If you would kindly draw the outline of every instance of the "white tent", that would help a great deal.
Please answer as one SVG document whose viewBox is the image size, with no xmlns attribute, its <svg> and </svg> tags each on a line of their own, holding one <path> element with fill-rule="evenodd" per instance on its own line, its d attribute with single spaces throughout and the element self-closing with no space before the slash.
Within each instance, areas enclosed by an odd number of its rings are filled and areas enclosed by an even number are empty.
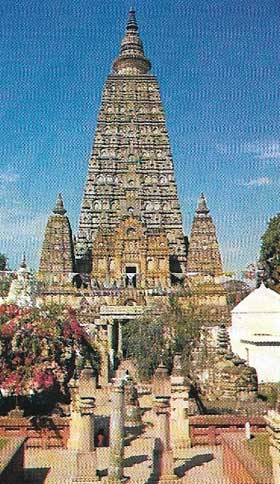
<svg viewBox="0 0 280 484">
<path fill-rule="evenodd" d="M 232 325 L 230 329 L 231 342 L 233 351 L 248 361 L 249 365 L 255 367 L 258 374 L 259 382 L 280 382 L 280 295 L 263 284 L 253 291 L 236 306 L 232 311 Z"/>
</svg>

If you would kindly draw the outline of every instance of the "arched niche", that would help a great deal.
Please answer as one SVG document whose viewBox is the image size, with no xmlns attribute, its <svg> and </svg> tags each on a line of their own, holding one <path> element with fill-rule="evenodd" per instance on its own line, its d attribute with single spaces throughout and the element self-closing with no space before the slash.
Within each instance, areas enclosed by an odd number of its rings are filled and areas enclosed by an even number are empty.
<svg viewBox="0 0 280 484">
<path fill-rule="evenodd" d="M 133 299 L 127 299 L 124 303 L 125 306 L 136 306 L 137 304 L 137 302 Z"/>
</svg>

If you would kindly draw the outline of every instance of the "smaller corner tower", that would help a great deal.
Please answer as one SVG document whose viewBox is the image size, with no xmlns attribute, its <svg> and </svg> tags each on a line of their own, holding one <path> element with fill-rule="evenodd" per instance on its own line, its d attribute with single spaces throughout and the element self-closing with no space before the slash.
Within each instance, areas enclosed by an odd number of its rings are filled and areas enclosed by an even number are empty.
<svg viewBox="0 0 280 484">
<path fill-rule="evenodd" d="M 198 206 L 193 220 L 188 250 L 187 265 L 187 272 L 189 276 L 198 276 L 203 277 L 207 276 L 218 277 L 223 275 L 223 268 L 215 226 L 212 217 L 208 208 L 204 194 L 202 192 L 198 202 Z"/>
<path fill-rule="evenodd" d="M 75 268 L 74 250 L 72 236 L 72 232 L 69 220 L 66 213 L 61 193 L 59 192 L 55 207 L 48 219 L 46 226 L 39 267 L 39 278 L 51 284 L 62 284 L 68 282 L 70 274 L 74 272 Z"/>
<path fill-rule="evenodd" d="M 206 201 L 204 194 L 201 193 L 192 225 L 189 243 L 187 261 L 187 273 L 190 283 L 192 291 L 191 302 L 196 310 L 197 317 L 207 326 L 216 326 L 222 323 L 229 324 L 230 318 L 226 297 L 226 292 L 222 283 L 221 278 L 224 274 L 221 256 L 215 226 Z"/>
</svg>

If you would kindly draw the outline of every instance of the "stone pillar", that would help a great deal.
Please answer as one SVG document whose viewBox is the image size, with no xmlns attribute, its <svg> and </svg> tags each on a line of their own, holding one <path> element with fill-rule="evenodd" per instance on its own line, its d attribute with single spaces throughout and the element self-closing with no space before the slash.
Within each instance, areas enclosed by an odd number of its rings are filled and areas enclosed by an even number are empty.
<svg viewBox="0 0 280 484">
<path fill-rule="evenodd" d="M 78 379 L 72 378 L 69 383 L 69 388 L 71 400 L 70 409 L 70 419 L 69 438 L 67 444 L 67 448 L 74 450 L 79 450 L 80 432 L 80 422 L 81 416 L 79 408 L 79 390 Z"/>
<path fill-rule="evenodd" d="M 133 380 L 128 372 L 124 379 L 125 385 L 124 390 L 125 412 L 125 426 L 130 428 L 135 427 L 140 427 L 142 424 L 141 414 L 141 410 L 139 404 L 137 388 L 134 384 Z"/>
<path fill-rule="evenodd" d="M 72 404 L 73 406 L 73 412 L 74 419 L 73 424 L 71 417 L 70 429 L 72 427 L 72 436 L 69 440 L 68 448 L 77 450 L 76 463 L 76 474 L 72 481 L 73 484 L 88 484 L 96 482 L 98 479 L 96 473 L 97 461 L 96 452 L 94 446 L 94 417 L 95 399 L 94 394 L 96 387 L 96 382 L 91 368 L 87 367 L 82 370 L 80 375 L 78 391 L 77 397 Z M 71 437 L 71 429 L 70 436 Z"/>
<path fill-rule="evenodd" d="M 155 453 L 154 457 L 156 462 L 155 470 L 158 475 L 158 482 L 163 484 L 166 483 L 171 483 L 179 478 L 174 473 L 173 453 L 170 444 L 170 397 L 166 396 L 154 398 L 153 406 L 155 425 Z"/>
<path fill-rule="evenodd" d="M 270 453 L 272 460 L 273 471 L 274 483 L 279 484 L 280 482 L 280 414 L 279 409 L 275 410 L 271 410 L 267 412 L 269 413 L 264 417 L 267 423 L 267 430 L 270 435 Z"/>
<path fill-rule="evenodd" d="M 122 324 L 120 320 L 118 323 L 118 356 L 120 360 L 123 358 L 123 349 L 122 332 Z"/>
<path fill-rule="evenodd" d="M 95 390 L 95 381 L 92 369 L 88 367 L 81 371 L 80 380 L 71 379 L 70 389 L 71 397 L 71 409 L 70 432 L 70 436 L 66 448 L 79 451 L 90 451 L 94 450 L 94 416 L 95 400 L 94 396 Z"/>
<path fill-rule="evenodd" d="M 171 446 L 176 457 L 185 457 L 186 451 L 191 445 L 189 428 L 188 407 L 188 403 L 190 387 L 190 383 L 188 379 L 184 377 L 182 372 L 181 355 L 177 354 L 174 358 L 174 363 L 171 378 L 171 399 L 170 403 L 171 409 Z"/>
<path fill-rule="evenodd" d="M 124 388 L 122 382 L 119 381 L 114 383 L 112 390 L 111 397 L 110 433 L 110 462 L 108 470 L 108 480 L 111 482 L 121 482 L 123 479 L 123 466 L 124 444 Z"/>
<path fill-rule="evenodd" d="M 110 376 L 110 370 L 109 357 L 107 349 L 102 347 L 101 349 L 100 347 L 101 367 L 99 376 L 98 381 L 101 387 L 102 387 L 108 384 Z"/>
<path fill-rule="evenodd" d="M 90 451 L 94 450 L 94 417 L 95 399 L 94 395 L 96 390 L 96 381 L 94 377 L 93 371 L 91 367 L 87 367 L 82 370 L 80 377 L 79 386 L 79 392 L 80 402 L 79 402 L 81 418 L 80 427 L 80 450 L 85 451 Z"/>
<path fill-rule="evenodd" d="M 108 349 L 110 365 L 110 369 L 113 370 L 114 368 L 114 362 L 115 356 L 113 346 L 113 326 L 112 328 L 113 322 L 111 321 L 109 322 L 108 323 L 107 329 L 108 337 Z"/>
<path fill-rule="evenodd" d="M 154 455 L 155 463 L 155 470 L 159 483 L 170 483 L 176 480 L 177 477 L 174 473 L 173 455 L 170 444 L 170 394 L 171 390 L 170 383 L 170 378 L 167 369 L 161 361 L 155 372 L 153 379 L 152 392 L 154 397 L 153 406 L 155 438 L 155 451 Z"/>
</svg>

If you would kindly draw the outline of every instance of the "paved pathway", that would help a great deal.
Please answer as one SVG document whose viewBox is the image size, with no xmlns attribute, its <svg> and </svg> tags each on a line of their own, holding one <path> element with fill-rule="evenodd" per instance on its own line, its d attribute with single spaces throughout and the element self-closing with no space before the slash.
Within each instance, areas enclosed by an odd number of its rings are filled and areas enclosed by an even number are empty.
<svg viewBox="0 0 280 484">
<path fill-rule="evenodd" d="M 27 449 L 25 457 L 25 484 L 70 484 L 72 479 L 75 475 L 76 461 L 76 452 L 63 449 L 51 450 L 43 450 Z M 152 466 L 152 452 L 153 444 L 151 439 L 141 437 L 132 441 L 129 445 L 125 447 L 124 475 L 129 478 L 128 483 L 131 482 L 139 484 L 146 483 L 150 477 Z M 103 476 L 109 464 L 109 448 L 104 447 L 97 449 L 97 467 L 101 472 Z"/>
<path fill-rule="evenodd" d="M 182 484 L 192 483 L 193 484 L 228 484 L 230 482 L 223 472 L 222 457 L 222 448 L 219 446 L 196 446 L 189 450 L 188 458 L 184 461 L 178 461 L 175 468 L 177 474 L 181 477 L 182 475 Z"/>
<path fill-rule="evenodd" d="M 26 453 L 26 458 L 25 462 L 26 470 L 26 484 L 70 484 L 72 478 L 75 474 L 75 452 L 60 449 L 54 450 L 33 450 L 29 449 Z M 175 462 L 175 470 L 179 477 L 179 481 L 183 484 L 229 484 L 228 479 L 223 475 L 222 464 L 222 450 L 220 447 L 198 446 L 187 451 L 187 458 Z M 129 478 L 128 483 L 139 484 L 146 484 L 151 474 L 152 466 L 152 440 L 141 437 L 132 441 L 130 445 L 125 448 L 125 462 L 124 475 Z M 101 448 L 97 450 L 98 469 L 104 473 L 108 465 L 109 457 L 109 448 Z"/>
</svg>

